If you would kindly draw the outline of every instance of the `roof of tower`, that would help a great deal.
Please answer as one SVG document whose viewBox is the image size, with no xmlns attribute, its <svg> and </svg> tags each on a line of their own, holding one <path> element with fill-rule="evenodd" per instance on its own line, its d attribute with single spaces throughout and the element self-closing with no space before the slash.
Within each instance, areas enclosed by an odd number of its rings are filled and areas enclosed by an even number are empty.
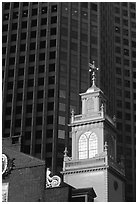
<svg viewBox="0 0 138 204">
<path fill-rule="evenodd" d="M 101 91 L 100 87 L 99 89 L 96 85 L 94 86 L 92 86 L 89 88 L 88 89 L 86 92 L 87 93 L 91 93 L 99 91 Z"/>
</svg>

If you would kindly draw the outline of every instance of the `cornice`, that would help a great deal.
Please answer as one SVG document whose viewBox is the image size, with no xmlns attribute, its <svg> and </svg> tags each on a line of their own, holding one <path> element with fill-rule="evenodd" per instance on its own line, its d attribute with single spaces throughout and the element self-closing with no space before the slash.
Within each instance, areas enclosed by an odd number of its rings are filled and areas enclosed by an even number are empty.
<svg viewBox="0 0 138 204">
<path fill-rule="evenodd" d="M 89 168 L 81 169 L 77 169 L 62 171 L 61 173 L 65 175 L 66 173 L 66 175 L 69 174 L 77 174 L 82 173 L 93 172 L 102 171 L 108 169 L 108 166 L 100 166 L 102 167 Z"/>
</svg>

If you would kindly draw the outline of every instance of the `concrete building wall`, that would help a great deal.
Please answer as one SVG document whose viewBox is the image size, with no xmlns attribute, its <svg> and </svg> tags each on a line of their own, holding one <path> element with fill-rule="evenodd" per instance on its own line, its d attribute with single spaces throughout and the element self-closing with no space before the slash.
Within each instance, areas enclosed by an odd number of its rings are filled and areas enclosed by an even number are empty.
<svg viewBox="0 0 138 204">
<path fill-rule="evenodd" d="M 123 202 L 124 200 L 124 188 L 123 184 L 124 185 L 123 181 L 118 178 L 112 174 L 108 172 L 108 196 L 109 202 Z"/>
<path fill-rule="evenodd" d="M 107 200 L 107 190 L 106 173 L 106 169 L 105 171 L 91 172 L 80 173 L 68 174 L 64 176 L 64 182 L 65 182 L 70 185 L 76 188 L 93 188 L 97 196 L 94 200 L 96 202 L 106 202 Z"/>
</svg>

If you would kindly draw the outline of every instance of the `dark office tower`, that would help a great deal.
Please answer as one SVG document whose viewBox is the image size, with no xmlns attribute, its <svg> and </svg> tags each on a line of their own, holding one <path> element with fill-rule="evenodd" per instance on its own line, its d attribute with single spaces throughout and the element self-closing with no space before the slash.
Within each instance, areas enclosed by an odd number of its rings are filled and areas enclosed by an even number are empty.
<svg viewBox="0 0 138 204">
<path fill-rule="evenodd" d="M 3 137 L 21 136 L 22 151 L 42 159 L 46 159 L 47 166 L 52 167 L 53 174 L 57 171 L 61 170 L 62 166 L 64 147 L 67 146 L 70 153 L 70 142 L 71 138 L 68 126 L 72 109 L 74 109 L 75 114 L 79 114 L 81 109 L 80 97 L 79 94 L 86 91 L 90 85 L 89 62 L 95 61 L 95 66 L 100 68 L 97 74 L 97 81 L 98 85 L 107 97 L 107 112 L 112 118 L 115 114 L 117 119 L 118 139 L 118 156 L 125 155 L 125 162 L 127 183 L 126 188 L 126 200 L 130 201 L 134 200 L 135 188 L 135 121 L 135 99 L 136 95 L 135 90 L 135 30 L 135 3 L 114 3 L 66 2 L 61 3 L 55 2 L 30 2 L 11 2 L 3 3 L 3 49 L 2 61 L 3 67 Z"/>
<path fill-rule="evenodd" d="M 136 168 L 135 162 L 136 154 L 136 149 L 135 145 L 136 141 L 136 16 L 135 3 L 129 3 L 124 2 L 120 3 L 114 3 L 115 17 L 115 59 L 116 81 L 116 108 L 117 128 L 119 133 L 118 136 L 118 157 L 123 154 L 125 157 L 125 161 L 126 183 L 127 183 L 126 188 L 126 201 L 135 201 L 135 184 L 136 176 L 135 178 Z"/>
</svg>

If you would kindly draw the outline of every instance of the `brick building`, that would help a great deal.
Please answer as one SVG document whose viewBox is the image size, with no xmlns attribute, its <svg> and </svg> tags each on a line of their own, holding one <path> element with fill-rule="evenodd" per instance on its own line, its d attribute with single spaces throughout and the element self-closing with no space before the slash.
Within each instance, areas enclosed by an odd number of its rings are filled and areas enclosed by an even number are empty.
<svg viewBox="0 0 138 204">
<path fill-rule="evenodd" d="M 42 201 L 43 199 L 44 193 L 45 179 L 45 162 L 36 158 L 33 157 L 20 152 L 19 150 L 19 146 L 12 144 L 11 143 L 11 138 L 7 139 L 3 139 L 3 148 L 2 150 L 3 154 L 7 155 L 8 159 L 10 160 L 14 159 L 14 166 L 9 175 L 7 172 L 7 176 L 4 177 L 2 181 L 4 185 L 8 184 L 7 195 L 8 202 L 35 202 Z"/>
</svg>

